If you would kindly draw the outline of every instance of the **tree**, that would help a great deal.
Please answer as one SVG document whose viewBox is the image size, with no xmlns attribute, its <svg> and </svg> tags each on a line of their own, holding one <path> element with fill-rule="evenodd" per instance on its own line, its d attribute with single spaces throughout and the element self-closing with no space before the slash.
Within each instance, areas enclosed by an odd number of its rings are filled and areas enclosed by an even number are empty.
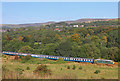
<svg viewBox="0 0 120 81">
<path fill-rule="evenodd" d="M 23 40 L 23 37 L 21 36 L 20 35 L 18 39 L 21 41 Z"/>
<path fill-rule="evenodd" d="M 72 41 L 78 42 L 81 43 L 79 34 L 75 33 L 77 34 L 73 34 L 71 37 Z"/>
<path fill-rule="evenodd" d="M 107 50 L 109 50 L 109 54 L 108 55 L 110 59 L 115 60 L 116 60 L 116 57 L 118 59 L 117 55 L 118 57 L 118 47 L 112 47 Z"/>
<path fill-rule="evenodd" d="M 25 53 L 33 53 L 34 49 L 29 46 L 24 46 L 20 48 L 18 52 Z"/>
<path fill-rule="evenodd" d="M 107 41 L 107 37 L 105 36 L 104 35 L 103 39 L 106 43 Z"/>
<path fill-rule="evenodd" d="M 89 58 L 97 58 L 101 57 L 100 53 L 100 49 L 97 48 L 94 42 L 89 43 L 91 44 L 86 44 L 82 46 L 82 49 L 84 49 L 84 52 L 88 59 Z"/>
<path fill-rule="evenodd" d="M 47 45 L 45 46 L 42 53 L 45 55 L 55 55 L 55 52 L 54 51 L 57 45 L 58 44 L 50 43 L 49 44 L 45 44 Z"/>
<path fill-rule="evenodd" d="M 55 49 L 55 51 L 54 51 L 57 55 L 62 56 L 72 56 L 73 53 L 71 43 L 68 41 L 67 41 L 60 43 Z"/>
<path fill-rule="evenodd" d="M 92 35 L 93 35 L 94 31 L 92 29 L 88 29 L 89 34 Z"/>
</svg>

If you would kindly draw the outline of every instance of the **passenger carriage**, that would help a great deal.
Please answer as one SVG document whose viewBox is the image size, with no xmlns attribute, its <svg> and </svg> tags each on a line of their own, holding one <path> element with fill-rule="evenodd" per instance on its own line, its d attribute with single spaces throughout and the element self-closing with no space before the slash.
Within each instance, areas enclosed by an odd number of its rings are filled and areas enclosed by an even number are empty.
<svg viewBox="0 0 120 81">
<path fill-rule="evenodd" d="M 70 57 L 70 61 L 82 62 L 86 62 L 93 63 L 93 59 L 81 58 L 76 58 Z"/>
</svg>

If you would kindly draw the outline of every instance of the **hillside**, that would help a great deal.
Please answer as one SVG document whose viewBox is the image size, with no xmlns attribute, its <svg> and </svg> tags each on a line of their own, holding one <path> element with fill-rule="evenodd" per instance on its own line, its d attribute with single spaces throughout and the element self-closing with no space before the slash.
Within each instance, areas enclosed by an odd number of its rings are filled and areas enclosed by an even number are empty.
<svg viewBox="0 0 120 81">
<path fill-rule="evenodd" d="M 40 27 L 42 25 L 47 25 L 51 24 L 60 23 L 58 22 L 50 21 L 52 22 L 40 23 L 35 23 L 21 24 L 6 24 L 0 25 L 0 27 L 5 28 L 14 28 L 27 27 L 33 26 L 34 27 Z M 59 22 L 64 22 L 68 24 L 77 23 L 81 23 L 85 22 L 88 23 L 98 21 L 105 21 L 114 20 L 118 20 L 116 19 L 89 19 L 91 18 L 87 19 L 88 18 L 84 19 L 80 19 L 72 21 L 61 21 Z"/>
</svg>

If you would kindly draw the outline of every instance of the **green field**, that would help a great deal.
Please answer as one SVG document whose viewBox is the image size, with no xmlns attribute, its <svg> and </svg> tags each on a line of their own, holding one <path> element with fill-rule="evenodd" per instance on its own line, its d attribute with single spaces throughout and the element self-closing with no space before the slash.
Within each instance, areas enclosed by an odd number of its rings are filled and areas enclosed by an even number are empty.
<svg viewBox="0 0 120 81">
<path fill-rule="evenodd" d="M 6 59 L 4 59 L 3 62 L 3 66 L 7 66 L 5 67 L 11 72 L 6 71 L 5 76 L 3 74 L 3 78 L 12 78 L 16 79 L 16 76 L 21 79 L 118 79 L 118 66 L 116 65 L 112 66 L 102 65 L 91 64 L 81 63 L 73 62 L 61 64 L 50 64 L 46 63 L 46 64 L 50 70 L 51 70 L 52 74 L 48 76 L 43 76 L 43 77 L 38 75 L 34 75 L 33 72 L 39 64 L 40 65 L 42 64 L 22 63 L 18 61 Z M 24 70 L 22 74 L 18 76 L 17 73 L 15 71 L 16 68 L 20 68 Z M 97 74 L 93 73 L 97 70 L 101 71 Z M 76 66 L 75 71 L 73 68 L 72 70 L 74 64 Z M 29 69 L 31 70 L 26 70 L 27 67 L 31 68 Z M 69 66 L 70 66 L 70 69 L 66 68 Z M 82 69 L 79 69 L 79 67 L 82 67 Z M 48 61 L 50 60 L 45 60 Z M 41 61 L 40 59 L 39 61 Z M 51 62 L 53 62 L 52 60 Z"/>
</svg>

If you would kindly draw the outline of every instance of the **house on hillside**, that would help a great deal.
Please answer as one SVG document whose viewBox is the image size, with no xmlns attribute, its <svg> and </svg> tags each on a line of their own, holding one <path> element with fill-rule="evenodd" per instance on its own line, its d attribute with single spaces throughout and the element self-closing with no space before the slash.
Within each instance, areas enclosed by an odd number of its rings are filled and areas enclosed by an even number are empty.
<svg viewBox="0 0 120 81">
<path fill-rule="evenodd" d="M 73 25 L 73 27 L 79 27 L 79 25 Z"/>
<path fill-rule="evenodd" d="M 62 29 L 57 28 L 55 29 L 53 30 L 55 31 L 62 31 Z"/>
<path fill-rule="evenodd" d="M 80 25 L 79 27 L 84 27 L 84 25 Z"/>
</svg>

